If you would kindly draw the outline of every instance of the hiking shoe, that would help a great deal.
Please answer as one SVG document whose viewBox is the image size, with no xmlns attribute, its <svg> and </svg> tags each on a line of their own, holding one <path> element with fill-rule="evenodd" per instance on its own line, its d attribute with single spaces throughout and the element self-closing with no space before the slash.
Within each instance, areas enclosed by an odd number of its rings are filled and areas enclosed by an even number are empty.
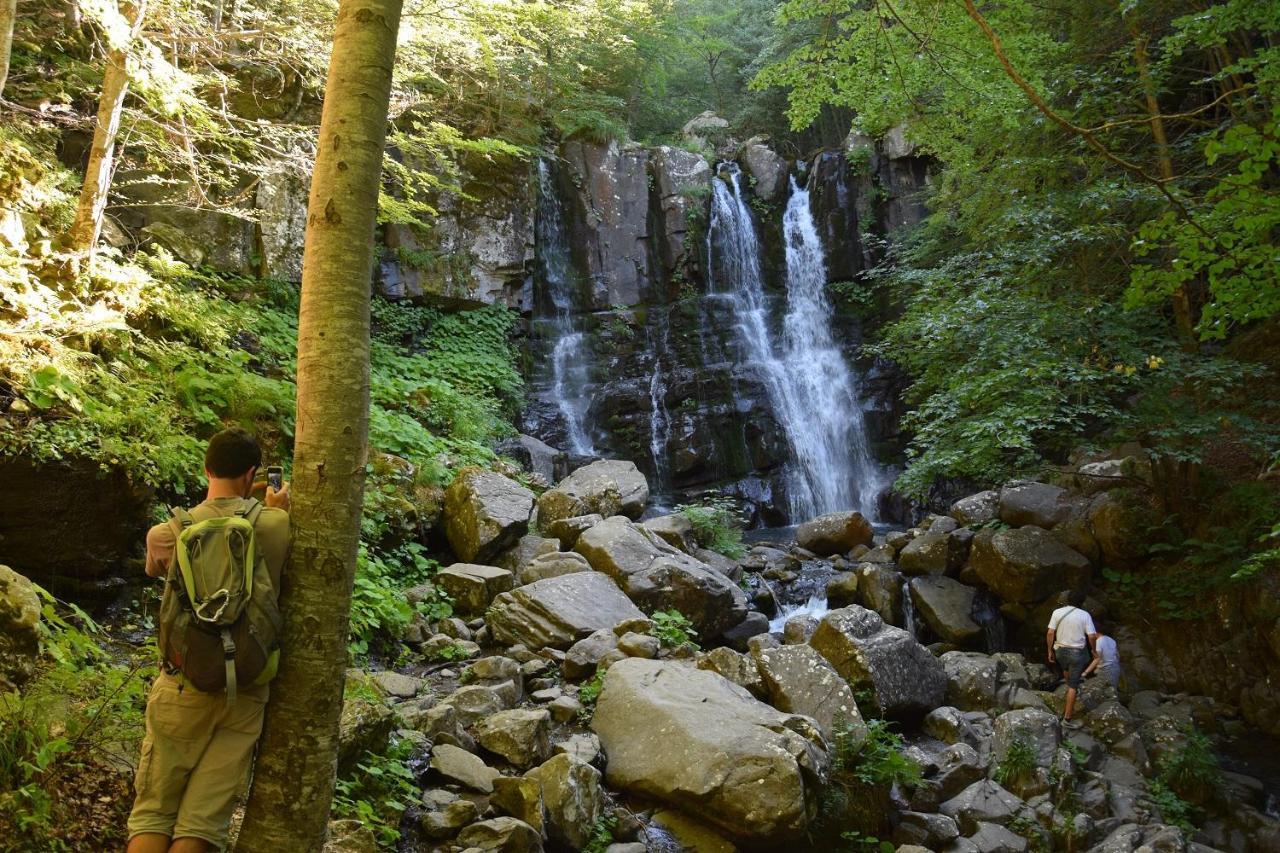
<svg viewBox="0 0 1280 853">
<path fill-rule="evenodd" d="M 1082 724 L 1076 720 L 1066 719 L 1062 719 L 1060 722 L 1061 728 L 1071 730 L 1078 730 L 1082 728 Z"/>
</svg>

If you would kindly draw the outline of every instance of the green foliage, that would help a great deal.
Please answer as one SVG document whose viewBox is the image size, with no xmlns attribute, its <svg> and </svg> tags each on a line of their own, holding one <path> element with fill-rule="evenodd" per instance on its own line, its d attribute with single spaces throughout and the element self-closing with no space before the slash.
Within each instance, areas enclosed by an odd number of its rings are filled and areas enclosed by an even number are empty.
<svg viewBox="0 0 1280 853">
<path fill-rule="evenodd" d="M 886 788 L 892 785 L 909 786 L 916 784 L 921 778 L 921 767 L 902 753 L 904 743 L 902 737 L 891 730 L 891 722 L 873 718 L 865 721 L 866 730 L 864 738 L 860 728 L 842 719 L 836 719 L 833 735 L 832 768 L 834 777 L 847 776 L 867 785 Z"/>
<path fill-rule="evenodd" d="M 779 7 L 779 27 L 796 36 L 756 77 L 755 85 L 787 87 L 793 128 L 809 127 L 833 107 L 856 112 L 855 129 L 875 137 L 901 125 L 907 139 L 939 161 L 927 194 L 931 215 L 870 280 L 902 304 L 901 318 L 888 326 L 874 351 L 903 365 L 912 378 L 909 463 L 898 488 L 922 499 L 939 478 L 965 478 L 986 484 L 1040 471 L 1082 444 L 1138 440 L 1160 457 L 1198 464 L 1204 447 L 1226 431 L 1265 458 L 1275 451 L 1274 416 L 1266 398 L 1249 392 L 1262 371 L 1209 348 L 1198 350 L 1170 323 L 1177 299 L 1187 298 L 1202 338 L 1224 338 L 1241 326 L 1277 315 L 1280 291 L 1274 276 L 1276 216 L 1276 49 L 1256 41 L 1258 34 L 1280 32 L 1280 15 L 1264 4 L 1224 0 L 1185 17 L 1157 4 L 1036 4 L 1019 0 L 980 7 L 1012 67 L 1063 121 L 1093 130 L 1093 145 L 1048 120 L 1006 73 L 988 38 L 960 5 L 910 0 L 887 9 L 850 0 L 790 0 Z M 1149 114 L 1133 111 L 1154 90 L 1169 145 L 1160 144 Z M 1220 44 L 1258 44 L 1222 66 Z M 1099 145 L 1127 159 L 1125 165 L 1098 153 Z"/>
<path fill-rule="evenodd" d="M 597 819 L 593 825 L 587 843 L 582 849 L 582 853 L 603 853 L 608 846 L 613 843 L 613 833 L 617 826 L 618 822 L 617 818 L 611 814 L 606 814 Z"/>
<path fill-rule="evenodd" d="M 699 646 L 696 641 L 697 633 L 689 619 L 679 611 L 673 608 L 665 611 L 655 611 L 651 616 L 653 626 L 651 634 L 659 639 L 663 646 L 670 648 L 688 646 L 696 650 Z"/>
<path fill-rule="evenodd" d="M 47 662 L 22 692 L 0 693 L 0 831 L 21 849 L 62 850 L 78 849 L 78 844 L 72 840 L 84 816 L 76 813 L 77 804 L 67 794 L 74 791 L 77 779 L 87 779 L 87 770 L 112 762 L 117 752 L 134 753 L 143 733 L 143 715 L 148 687 L 155 671 L 148 655 L 146 663 L 128 665 L 102 650 L 103 631 L 81 608 L 57 601 L 37 586 L 42 603 L 40 630 L 42 653 Z"/>
<path fill-rule="evenodd" d="M 1177 794 L 1185 799 L 1200 803 L 1206 802 L 1213 797 L 1222 783 L 1222 776 L 1220 764 L 1207 735 L 1193 728 L 1189 728 L 1186 733 L 1186 742 L 1182 747 L 1165 755 L 1157 762 L 1158 778 Z"/>
<path fill-rule="evenodd" d="M 431 656 L 433 660 L 456 662 L 468 659 L 472 655 L 466 648 L 457 643 L 453 643 L 441 647 L 433 652 Z"/>
<path fill-rule="evenodd" d="M 584 723 L 590 720 L 594 712 L 596 704 L 602 689 L 605 673 L 598 670 L 592 677 L 581 685 L 577 698 L 582 706 L 579 716 Z"/>
<path fill-rule="evenodd" d="M 1009 745 L 1003 757 L 995 769 L 994 776 L 995 781 L 1007 788 L 1014 784 L 1024 780 L 1036 769 L 1036 755 L 1034 747 L 1024 739 L 1017 736 Z"/>
<path fill-rule="evenodd" d="M 742 541 L 742 528 L 735 511 L 736 507 L 732 499 L 724 496 L 707 497 L 696 504 L 680 504 L 676 510 L 692 524 L 694 537 L 698 545 L 733 559 L 740 559 L 746 551 Z"/>
<path fill-rule="evenodd" d="M 394 740 L 382 753 L 366 752 L 353 769 L 337 780 L 332 809 L 335 818 L 354 819 L 373 831 L 381 849 L 394 850 L 400 838 L 400 820 L 405 810 L 418 799 L 419 790 L 408 762 L 415 747 L 410 740 Z"/>
<path fill-rule="evenodd" d="M 843 849 L 852 853 L 892 853 L 896 848 L 892 841 L 882 840 L 874 836 L 865 834 L 856 830 L 846 830 L 839 835 L 844 844 Z"/>
<path fill-rule="evenodd" d="M 1159 810 L 1163 821 L 1179 827 L 1185 832 L 1193 832 L 1195 828 L 1193 820 L 1194 812 L 1194 807 L 1184 800 L 1161 779 L 1152 779 L 1148 784 L 1148 790 L 1151 801 Z"/>
<path fill-rule="evenodd" d="M 408 626 L 415 612 L 402 593 L 404 589 L 429 583 L 439 565 L 425 556 L 425 548 L 417 543 L 408 543 L 385 555 L 379 555 L 362 543 L 359 551 L 351 605 L 348 649 L 353 658 L 362 658 L 381 645 L 385 647 L 399 637 Z M 430 621 L 452 616 L 452 603 L 444 591 L 433 586 L 430 595 L 417 603 L 416 610 Z"/>
</svg>

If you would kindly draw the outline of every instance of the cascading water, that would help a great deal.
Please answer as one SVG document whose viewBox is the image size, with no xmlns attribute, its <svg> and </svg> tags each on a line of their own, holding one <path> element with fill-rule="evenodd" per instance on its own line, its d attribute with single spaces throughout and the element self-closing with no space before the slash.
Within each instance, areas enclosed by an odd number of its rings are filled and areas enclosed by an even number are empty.
<svg viewBox="0 0 1280 853">
<path fill-rule="evenodd" d="M 741 190 L 741 171 L 735 163 L 720 166 L 720 180 L 714 180 L 708 251 L 710 269 L 719 271 L 724 290 L 710 294 L 726 302 L 732 315 L 734 331 L 743 359 L 759 369 L 775 415 L 786 436 L 791 452 L 788 486 L 790 517 L 798 521 L 830 511 L 857 509 L 873 519 L 881 478 L 867 447 L 861 409 L 852 375 L 831 336 L 831 307 L 825 295 L 825 267 L 822 249 L 809 208 L 809 194 L 791 181 L 792 193 L 784 218 L 788 280 L 788 301 L 780 347 L 775 345 L 769 333 L 769 316 L 760 264 L 760 248 L 750 210 Z"/>
<path fill-rule="evenodd" d="M 654 364 L 649 386 L 650 400 L 650 450 L 656 483 L 650 485 L 660 490 L 667 482 L 667 450 L 671 433 L 671 416 L 666 403 L 667 387 L 662 358 L 670 350 L 669 331 L 669 319 L 664 313 L 656 321 L 655 340 L 651 341 L 650 349 L 654 354 Z"/>
<path fill-rule="evenodd" d="M 793 176 L 790 181 L 791 194 L 783 218 L 787 279 L 787 310 L 783 324 L 783 356 L 792 385 L 786 401 L 794 407 L 787 415 L 797 435 L 793 443 L 803 482 L 792 491 L 810 502 L 813 514 L 855 507 L 870 519 L 876 516 L 876 501 L 882 486 L 882 475 L 871 454 L 855 379 L 831 333 L 832 307 L 826 295 L 826 269 L 823 248 L 812 218 L 809 189 L 800 187 Z"/>
<path fill-rule="evenodd" d="M 574 277 L 563 214 L 549 165 L 545 159 L 538 160 L 538 198 L 535 225 L 538 268 L 543 284 L 534 308 L 539 315 L 536 322 L 539 336 L 553 342 L 550 355 L 551 380 L 550 388 L 553 399 L 563 418 L 570 451 L 578 455 L 592 455 L 594 449 L 586 427 L 586 415 L 590 404 L 589 387 L 589 357 L 584 333 L 577 328 L 574 312 Z"/>
<path fill-rule="evenodd" d="M 904 578 L 902 582 L 901 591 L 903 619 L 903 628 L 914 638 L 918 638 L 918 628 L 909 578 Z"/>
</svg>

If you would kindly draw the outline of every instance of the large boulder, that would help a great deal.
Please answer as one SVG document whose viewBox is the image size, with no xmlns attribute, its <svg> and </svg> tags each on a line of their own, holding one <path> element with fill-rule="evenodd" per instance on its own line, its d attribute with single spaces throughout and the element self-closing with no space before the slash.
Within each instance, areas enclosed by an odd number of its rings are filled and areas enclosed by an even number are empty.
<svg viewBox="0 0 1280 853">
<path fill-rule="evenodd" d="M 883 620 L 891 624 L 901 624 L 903 620 L 903 600 L 905 585 L 903 576 L 894 570 L 875 563 L 863 563 L 858 568 L 858 593 L 863 604 L 881 616 Z"/>
<path fill-rule="evenodd" d="M 258 212 L 258 233 L 261 252 L 260 275 L 265 278 L 293 282 L 301 282 L 303 247 L 310 177 L 309 168 L 296 161 L 283 159 L 272 164 L 261 174 L 256 191 L 256 205 Z"/>
<path fill-rule="evenodd" d="M 812 717 L 829 739 L 838 725 L 851 735 L 851 743 L 859 744 L 865 736 L 866 728 L 849 685 L 816 650 L 807 645 L 789 645 L 777 648 L 759 650 L 755 655 L 759 673 L 767 692 L 767 701 L 778 710 Z"/>
<path fill-rule="evenodd" d="M 828 612 L 809 642 L 855 689 L 866 688 L 871 690 L 881 715 L 898 718 L 920 717 L 942 703 L 946 690 L 946 676 L 942 664 L 906 631 L 887 624 L 874 612 L 857 605 Z"/>
<path fill-rule="evenodd" d="M 599 572 L 589 571 L 562 575 L 537 581 L 498 596 L 486 613 L 486 622 L 495 639 L 510 644 L 521 643 L 532 651 L 549 646 L 562 649 L 602 628 L 611 628 L 622 621 L 644 618 L 644 614 L 629 600 L 609 577 Z"/>
<path fill-rule="evenodd" d="M 6 566 L 0 564 L 0 692 L 25 682 L 34 672 L 40 649 L 39 638 L 40 600 L 31 581 Z"/>
<path fill-rule="evenodd" d="M 528 530 L 528 522 L 534 506 L 534 494 L 518 483 L 498 473 L 477 468 L 468 468 L 460 472 L 445 492 L 444 512 L 446 536 L 454 552 L 465 562 L 487 561 L 514 545 Z"/>
<path fill-rule="evenodd" d="M 987 490 L 958 500 L 951 507 L 948 513 L 962 525 L 974 525 L 983 524 L 993 521 L 997 518 L 999 506 L 999 492 L 992 490 Z"/>
<path fill-rule="evenodd" d="M 956 820 L 962 833 L 972 833 L 976 831 L 979 823 L 1007 824 L 1016 818 L 1026 805 L 1018 798 L 994 781 L 985 780 L 974 783 L 954 797 L 941 804 L 939 812 Z"/>
<path fill-rule="evenodd" d="M 648 500 L 649 490 L 647 480 L 632 462 L 617 460 L 599 460 L 575 471 L 538 499 L 539 521 L 544 527 L 562 519 L 593 514 L 609 517 L 621 514 L 633 519 L 641 515 Z"/>
<path fill-rule="evenodd" d="M 451 597 L 459 613 L 469 617 L 482 614 L 497 595 L 512 589 L 515 582 L 511 571 L 491 566 L 457 563 L 440 570 L 435 576 L 435 583 Z"/>
<path fill-rule="evenodd" d="M 870 523 L 861 513 L 849 511 L 827 514 L 803 523 L 797 528 L 796 535 L 797 543 L 803 548 L 818 556 L 826 556 L 847 552 L 860 545 L 870 545 L 874 534 Z"/>
<path fill-rule="evenodd" d="M 437 744 L 433 747 L 430 767 L 445 779 L 475 791 L 487 794 L 493 792 L 493 780 L 500 775 L 498 771 L 488 767 L 481 759 L 461 748 L 447 744 Z"/>
<path fill-rule="evenodd" d="M 485 718 L 476 727 L 476 740 L 489 751 L 501 756 L 516 767 L 527 768 L 544 760 L 550 753 L 550 713 L 544 709 L 530 709 L 518 708 L 499 712 Z"/>
<path fill-rule="evenodd" d="M 828 763 L 821 735 L 807 718 L 784 714 L 752 698 L 746 690 L 711 672 L 668 661 L 629 659 L 614 664 L 607 672 L 592 723 L 608 757 L 607 780 L 612 787 L 663 801 L 716 825 L 728 833 L 748 841 L 777 843 L 802 836 L 810 820 Z"/>
<path fill-rule="evenodd" d="M 1138 565 L 1147 553 L 1147 544 L 1143 533 L 1141 516 L 1136 507 L 1125 499 L 1132 499 L 1126 490 L 1101 493 L 1093 499 L 1088 508 L 1088 522 L 1105 564 L 1119 568 L 1132 568 Z"/>
<path fill-rule="evenodd" d="M 932 631 L 943 641 L 962 646 L 977 644 L 983 635 L 983 628 L 972 619 L 975 589 L 950 578 L 937 576 L 915 577 L 910 583 L 911 596 L 917 611 Z"/>
<path fill-rule="evenodd" d="M 1091 565 L 1086 557 L 1065 545 L 1045 529 L 1031 525 L 1020 528 L 1000 530 L 982 530 L 975 536 L 967 567 L 1003 601 L 1031 605 L 1064 590 L 1080 586 L 1088 580 Z"/>
<path fill-rule="evenodd" d="M 1034 525 L 1048 530 L 1071 517 L 1078 510 L 1079 498 L 1061 487 L 1038 482 L 1025 482 L 1007 485 L 1000 490 L 998 510 L 1000 520 L 1014 526 Z"/>
<path fill-rule="evenodd" d="M 762 142 L 763 136 L 748 141 L 743 147 L 739 159 L 753 182 L 755 195 L 765 202 L 772 201 L 786 190 L 788 171 L 787 161 Z"/>
<path fill-rule="evenodd" d="M 457 839 L 464 849 L 486 853 L 542 853 L 543 849 L 542 839 L 538 831 L 523 821 L 510 817 L 498 817 L 472 824 L 463 830 Z"/>
<path fill-rule="evenodd" d="M 703 212 L 703 202 L 710 192 L 712 176 L 710 165 L 702 155 L 673 146 L 658 146 L 650 151 L 649 167 L 654 179 L 654 189 L 660 209 L 661 238 L 658 242 L 659 255 L 666 271 L 682 271 L 687 264 L 695 261 L 698 253 L 690 247 L 686 235 Z"/>
<path fill-rule="evenodd" d="M 950 533 L 929 531 L 914 538 L 897 554 L 900 569 L 906 575 L 942 575 L 948 570 L 950 547 Z"/>
<path fill-rule="evenodd" d="M 594 569 L 611 577 L 636 604 L 649 613 L 659 610 L 677 609 L 691 621 L 701 637 L 710 639 L 739 624 L 747 614 L 747 601 L 744 591 L 724 575 L 670 545 L 651 531 L 620 518 L 611 518 L 585 531 L 574 546 L 576 552 L 584 555 Z"/>
<path fill-rule="evenodd" d="M 524 775 L 540 783 L 542 800 L 546 810 L 549 834 L 552 841 L 571 850 L 582 850 L 589 844 L 594 827 L 604 813 L 605 800 L 600 771 L 570 754 L 560 754 Z"/>
<path fill-rule="evenodd" d="M 986 711 L 996 705 L 1000 684 L 1001 668 L 1000 661 L 990 656 L 974 652 L 950 651 L 939 657 L 945 669 L 947 681 L 946 701 L 954 707 L 968 711 Z"/>
<path fill-rule="evenodd" d="M 991 752 L 991 774 L 1004 773 L 1004 783 L 1011 792 L 1027 798 L 1045 793 L 1050 789 L 1052 772 L 1061 742 L 1061 733 L 1057 717 L 1048 711 L 1031 708 L 1006 711 L 995 720 Z"/>
</svg>

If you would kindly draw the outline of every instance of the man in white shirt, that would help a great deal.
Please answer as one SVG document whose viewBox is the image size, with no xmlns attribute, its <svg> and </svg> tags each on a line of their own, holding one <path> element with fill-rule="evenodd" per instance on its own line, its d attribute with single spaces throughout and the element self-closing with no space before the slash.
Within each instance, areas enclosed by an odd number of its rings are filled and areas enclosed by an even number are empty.
<svg viewBox="0 0 1280 853">
<path fill-rule="evenodd" d="M 1063 717 L 1064 724 L 1071 722 L 1076 698 L 1084 673 L 1092 658 L 1098 657 L 1095 647 L 1098 636 L 1092 617 L 1083 607 L 1086 593 L 1082 590 L 1071 592 L 1067 605 L 1054 610 L 1049 621 L 1046 639 L 1049 664 L 1057 663 L 1061 667 L 1068 686 Z"/>
</svg>

